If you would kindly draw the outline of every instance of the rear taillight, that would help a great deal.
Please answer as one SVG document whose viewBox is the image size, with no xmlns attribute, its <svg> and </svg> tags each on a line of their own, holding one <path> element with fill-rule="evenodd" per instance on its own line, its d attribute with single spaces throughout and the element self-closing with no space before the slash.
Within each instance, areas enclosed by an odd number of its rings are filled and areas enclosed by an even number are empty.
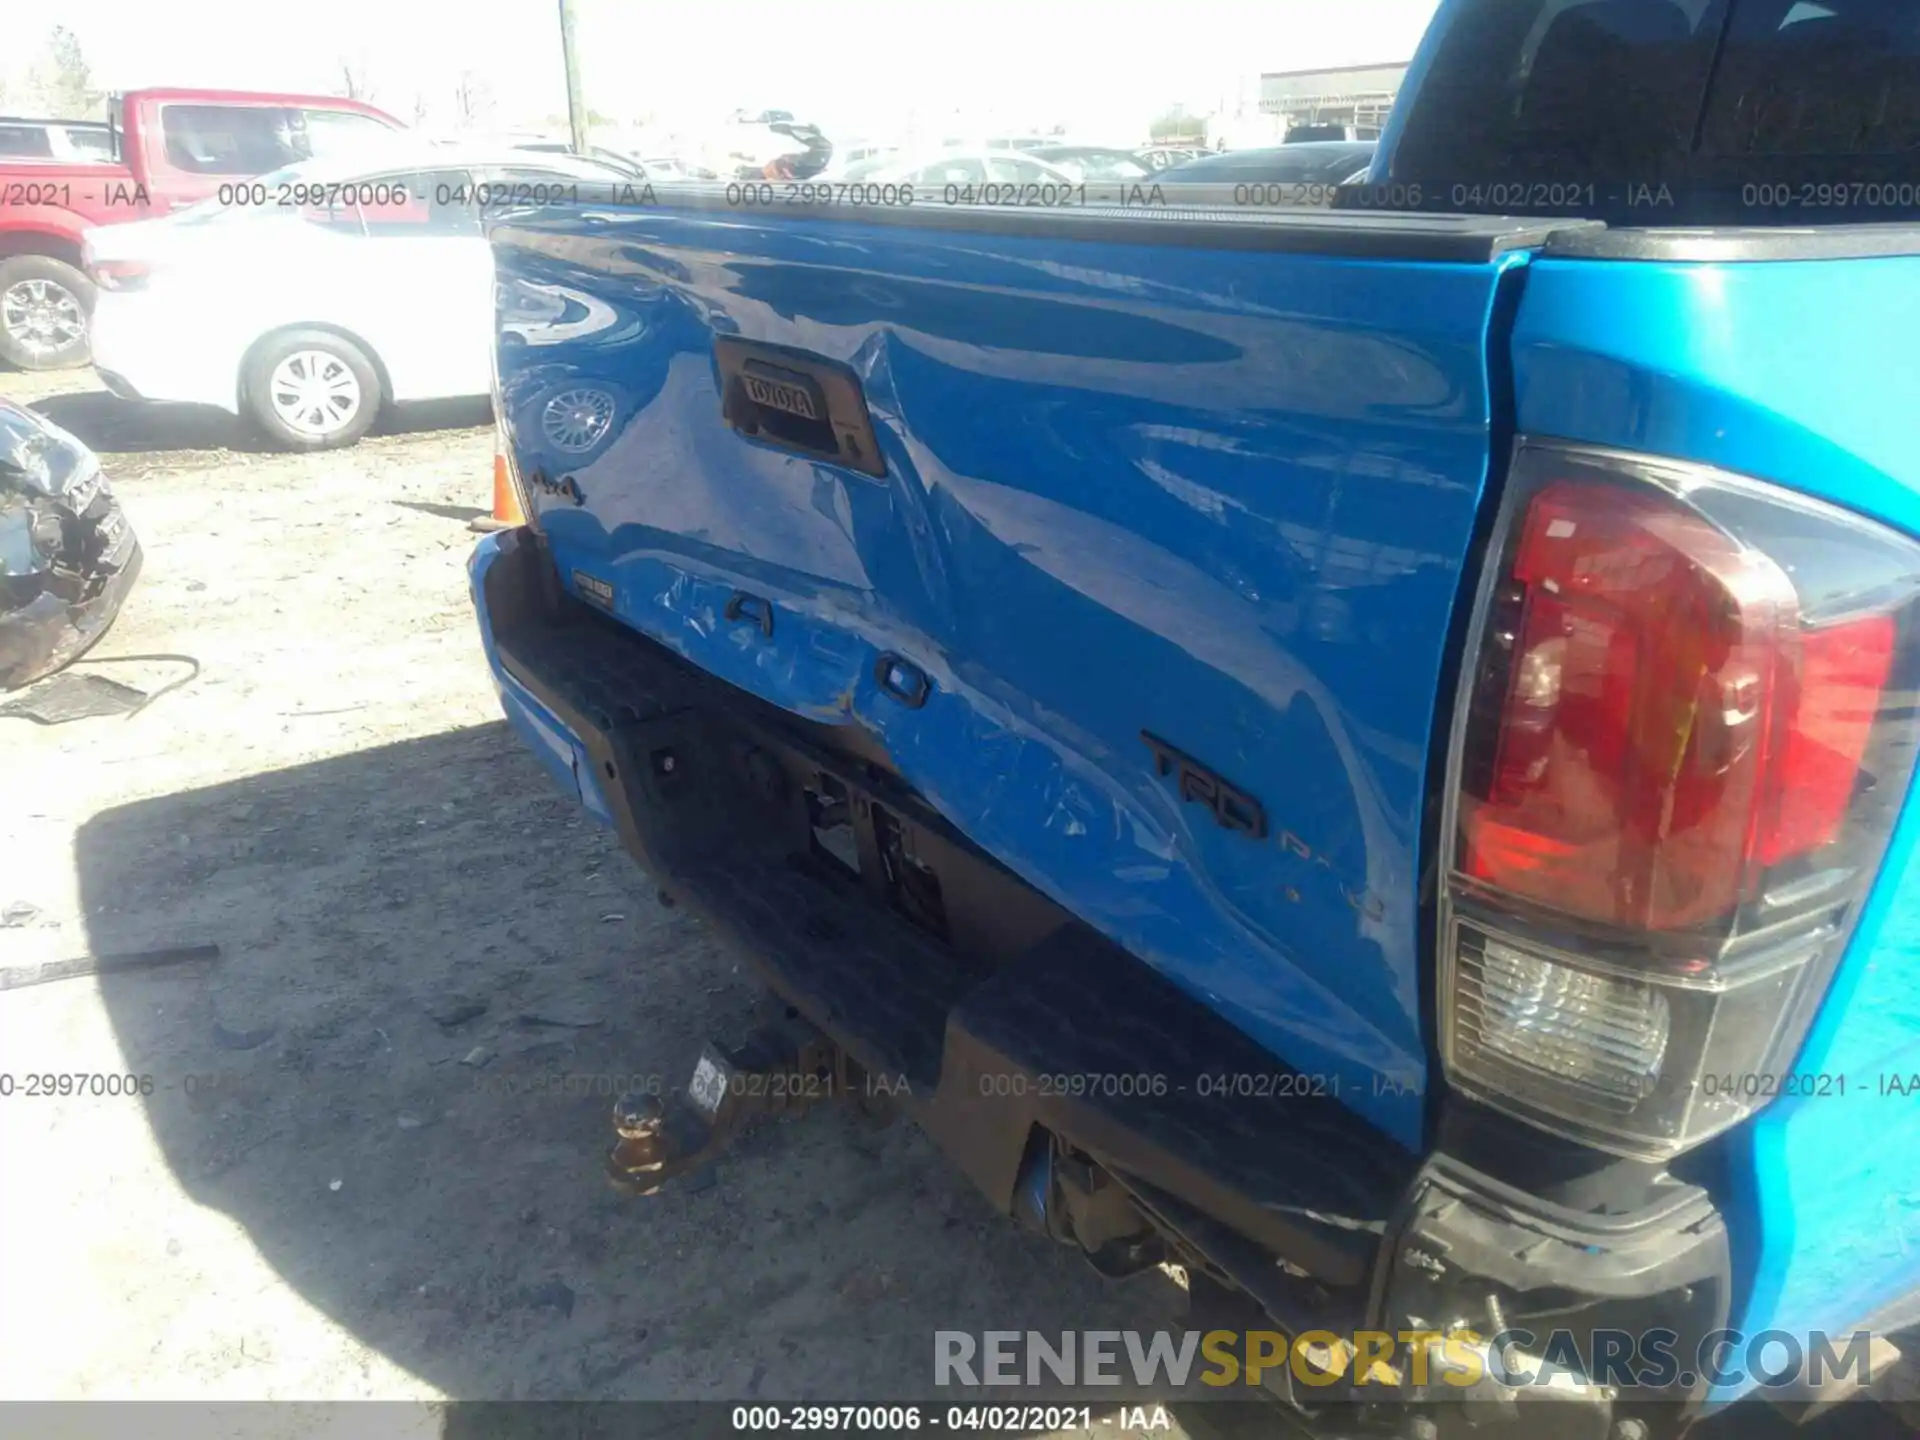
<svg viewBox="0 0 1920 1440">
<path fill-rule="evenodd" d="M 146 261 L 126 259 L 95 259 L 88 264 L 88 274 L 97 286 L 108 291 L 136 291 L 144 288 L 152 275 L 153 267 Z"/>
<path fill-rule="evenodd" d="M 1915 658 L 1920 639 L 1920 546 L 1865 520 L 1751 480 L 1672 461 L 1527 443 L 1519 448 L 1481 596 L 1453 735 L 1441 941 L 1442 1054 L 1454 1085 L 1496 1106 L 1614 1151 L 1668 1155 L 1734 1123 L 1778 1091 L 1878 865 L 1913 768 Z"/>
</svg>

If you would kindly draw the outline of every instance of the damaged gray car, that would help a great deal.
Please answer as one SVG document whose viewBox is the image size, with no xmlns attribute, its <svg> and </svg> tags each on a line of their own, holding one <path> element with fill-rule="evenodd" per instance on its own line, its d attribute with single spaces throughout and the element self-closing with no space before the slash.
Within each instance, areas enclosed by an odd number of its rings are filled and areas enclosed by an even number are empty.
<svg viewBox="0 0 1920 1440">
<path fill-rule="evenodd" d="M 31 411 L 0 399 L 0 691 L 20 688 L 69 665 L 106 633 L 138 575 L 142 557 L 140 546 L 92 451 L 75 437 Z"/>
</svg>

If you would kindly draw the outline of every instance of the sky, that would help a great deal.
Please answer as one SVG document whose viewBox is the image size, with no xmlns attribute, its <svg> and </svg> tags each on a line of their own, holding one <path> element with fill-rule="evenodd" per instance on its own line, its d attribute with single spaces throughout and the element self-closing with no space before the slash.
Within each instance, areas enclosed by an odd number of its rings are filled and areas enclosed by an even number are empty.
<svg viewBox="0 0 1920 1440">
<path fill-rule="evenodd" d="M 834 132 L 882 132 L 909 117 L 956 115 L 983 125 L 1041 123 L 1048 114 L 1082 129 L 1124 123 L 1174 102 L 1207 112 L 1238 95 L 1256 97 L 1259 72 L 1406 60 L 1431 15 L 1436 0 L 1183 0 L 1178 5 L 1056 0 L 807 0 L 801 4 L 735 0 L 716 5 L 664 4 L 659 0 L 575 0 L 584 89 L 590 107 L 623 120 L 696 123 L 739 107 L 787 109 Z M 76 32 L 101 88 L 164 84 L 340 92 L 344 61 L 371 83 L 373 102 L 411 122 L 418 96 L 432 125 L 454 124 L 453 92 L 466 72 L 490 92 L 489 121 L 502 127 L 565 113 L 556 0 L 336 0 L 298 15 L 259 0 L 44 0 L 34 8 Z M 30 46 L 14 45 L 1 63 L 17 70 Z"/>
</svg>

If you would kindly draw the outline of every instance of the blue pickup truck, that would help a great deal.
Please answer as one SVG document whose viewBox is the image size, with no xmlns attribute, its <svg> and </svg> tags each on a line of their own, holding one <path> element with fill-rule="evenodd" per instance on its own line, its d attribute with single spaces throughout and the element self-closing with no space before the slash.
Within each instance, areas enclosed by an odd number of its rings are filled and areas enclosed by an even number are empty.
<svg viewBox="0 0 1920 1440">
<path fill-rule="evenodd" d="M 528 523 L 482 541 L 470 569 L 485 648 L 507 716 L 537 756 L 661 885 L 739 941 L 796 1026 L 771 1049 L 704 1055 L 686 1096 L 623 1108 L 616 1169 L 658 1181 L 709 1149 L 751 1068 L 898 1100 L 995 1203 L 1117 1276 L 1164 1264 L 1285 1334 L 1386 1332 L 1404 1343 L 1372 1378 L 1415 1409 L 1361 1408 L 1424 1436 L 1441 1413 L 1602 1440 L 1668 1433 L 1743 1395 L 1816 1408 L 1885 1373 L 1920 1308 L 1920 806 L 1910 801 L 1920 714 L 1920 7 L 1904 0 L 1446 0 L 1417 56 L 1368 182 L 1313 210 L 1211 189 L 999 187 L 661 188 L 653 204 L 526 211 L 497 223 L 497 410 Z M 1413 1362 L 1434 1329 L 1482 1345 L 1472 1387 Z M 1296 1362 L 1263 1382 L 1311 1415 L 1328 1392 Z"/>
</svg>

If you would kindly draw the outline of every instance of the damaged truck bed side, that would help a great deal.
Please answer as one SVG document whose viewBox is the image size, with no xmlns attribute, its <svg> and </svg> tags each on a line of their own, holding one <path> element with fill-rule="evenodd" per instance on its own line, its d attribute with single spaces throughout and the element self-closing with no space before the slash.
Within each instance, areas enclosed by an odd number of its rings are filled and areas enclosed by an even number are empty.
<svg viewBox="0 0 1920 1440">
<path fill-rule="evenodd" d="M 1167 1260 L 1263 1309 L 1283 1331 L 1670 1332 L 1686 1360 L 1710 1332 L 1896 1330 L 1920 1293 L 1920 1102 L 1887 1079 L 1920 1069 L 1920 900 L 1909 799 L 1920 661 L 1920 406 L 1920 211 L 1879 224 L 1764 225 L 1739 204 L 1782 110 L 1750 99 L 1844 71 L 1860 124 L 1832 122 L 1834 166 L 1872 167 L 1917 52 L 1911 17 L 1868 0 L 1831 0 L 1782 62 L 1785 5 L 1464 0 L 1441 7 L 1361 203 L 1395 213 L 1248 211 L 1222 192 L 1023 209 L 951 193 L 900 206 L 739 209 L 715 188 L 660 194 L 661 205 L 518 215 L 493 230 L 501 318 L 497 405 L 530 524 L 481 542 L 470 567 L 484 643 L 507 716 L 548 769 L 666 886 L 730 931 L 832 1055 L 840 1085 L 880 1076 L 993 1201 L 1119 1276 Z M 1519 1392 L 1527 1432 L 1628 1436 L 1643 1413 L 1668 1429 L 1761 1378 L 1649 1363 Z M 1551 141 L 1596 183 L 1524 218 L 1467 214 L 1470 147 L 1494 147 L 1523 179 L 1552 168 Z M 1570 67 L 1641 77 L 1638 110 L 1570 114 Z M 1669 177 L 1698 213 L 1639 213 L 1608 165 Z M 630 1155 L 667 1154 L 659 1116 L 632 1115 Z M 1787 1376 L 1773 1396 L 1830 1394 Z"/>
</svg>

